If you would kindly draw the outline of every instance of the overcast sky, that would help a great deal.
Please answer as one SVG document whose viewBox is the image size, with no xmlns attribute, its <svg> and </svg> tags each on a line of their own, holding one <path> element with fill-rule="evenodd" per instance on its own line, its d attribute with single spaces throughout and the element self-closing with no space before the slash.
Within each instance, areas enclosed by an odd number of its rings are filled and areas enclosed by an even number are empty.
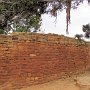
<svg viewBox="0 0 90 90">
<path fill-rule="evenodd" d="M 88 5 L 88 4 L 85 0 L 84 3 L 80 5 L 79 6 L 78 8 L 73 10 L 72 8 L 71 11 L 71 24 L 69 26 L 69 36 L 74 36 L 75 34 L 79 34 L 83 33 L 82 30 L 82 25 L 84 25 L 90 23 L 90 5 Z M 58 12 L 57 17 L 57 18 L 54 17 L 49 14 L 46 14 L 42 15 L 42 24 L 41 29 L 44 30 L 45 33 L 51 33 L 62 34 L 66 35 L 66 12 L 64 9 L 62 12 Z"/>
</svg>

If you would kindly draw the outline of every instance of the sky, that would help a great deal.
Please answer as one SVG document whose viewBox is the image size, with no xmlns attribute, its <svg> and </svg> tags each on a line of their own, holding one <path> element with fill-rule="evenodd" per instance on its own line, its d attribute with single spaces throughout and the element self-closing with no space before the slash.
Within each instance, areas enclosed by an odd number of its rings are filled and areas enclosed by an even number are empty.
<svg viewBox="0 0 90 90">
<path fill-rule="evenodd" d="M 82 25 L 86 25 L 86 24 L 90 23 L 90 5 L 88 5 L 87 1 L 84 1 L 84 3 L 79 5 L 78 8 L 73 10 L 72 8 L 71 11 L 71 24 L 69 26 L 69 34 L 67 35 L 66 32 L 66 12 L 64 9 L 62 12 L 58 11 L 57 16 L 57 17 L 52 16 L 49 14 L 43 14 L 42 17 L 42 22 L 41 31 L 43 31 L 43 33 L 51 33 L 60 34 L 61 35 L 62 34 L 68 36 L 73 37 L 76 35 L 74 34 L 83 34 L 82 27 Z"/>
</svg>

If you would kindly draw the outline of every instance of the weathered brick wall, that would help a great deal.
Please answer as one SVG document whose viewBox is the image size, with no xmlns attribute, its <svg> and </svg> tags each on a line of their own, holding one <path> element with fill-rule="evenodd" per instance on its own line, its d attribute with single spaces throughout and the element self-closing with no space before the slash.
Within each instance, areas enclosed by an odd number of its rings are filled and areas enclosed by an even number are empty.
<svg viewBox="0 0 90 90">
<path fill-rule="evenodd" d="M 47 34 L 47 35 L 42 34 L 28 33 L 20 33 L 16 34 L 8 36 L 1 35 L 0 38 L 0 85 L 3 87 L 4 84 L 4 89 L 1 90 L 5 90 L 11 90 L 9 89 L 8 89 L 7 84 L 11 82 L 11 86 L 9 88 L 11 87 L 15 88 L 18 87 L 18 88 L 24 86 L 35 84 L 42 83 L 52 80 L 57 79 L 66 75 L 68 76 L 69 75 L 77 73 L 82 71 L 85 70 L 90 67 L 90 43 L 83 42 L 85 41 L 80 42 L 77 40 L 70 38 L 62 36 L 56 35 Z M 5 85 L 6 85 L 6 89 L 5 89 Z M 12 90 L 14 89 L 10 89 Z"/>
</svg>

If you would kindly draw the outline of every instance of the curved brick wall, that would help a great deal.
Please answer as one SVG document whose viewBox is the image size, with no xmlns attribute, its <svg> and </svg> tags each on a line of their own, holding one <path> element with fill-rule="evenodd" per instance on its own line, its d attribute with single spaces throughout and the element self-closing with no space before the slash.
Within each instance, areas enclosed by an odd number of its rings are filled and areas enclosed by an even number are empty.
<svg viewBox="0 0 90 90">
<path fill-rule="evenodd" d="M 70 38 L 62 36 L 56 35 L 47 34 L 47 35 L 42 34 L 28 33 L 20 33 L 16 34 L 8 36 L 1 35 L 0 38 L 0 86 L 3 87 L 3 85 L 6 86 L 6 89 L 5 88 L 1 90 L 9 90 L 11 89 L 8 89 L 7 85 L 9 82 L 11 86 L 8 88 L 12 87 L 12 90 L 15 88 L 20 88 L 20 87 L 34 84 L 43 83 L 52 80 L 60 78 L 64 76 L 74 74 L 82 71 L 85 70 L 90 67 L 90 43 L 85 43 L 84 41 L 80 42 L 77 40 Z"/>
</svg>

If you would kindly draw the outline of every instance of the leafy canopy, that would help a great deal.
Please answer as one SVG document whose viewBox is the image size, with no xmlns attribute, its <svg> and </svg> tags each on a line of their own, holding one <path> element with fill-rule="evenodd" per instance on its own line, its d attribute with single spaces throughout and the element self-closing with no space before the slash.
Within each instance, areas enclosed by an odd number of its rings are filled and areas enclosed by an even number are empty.
<svg viewBox="0 0 90 90">
<path fill-rule="evenodd" d="M 58 9 L 62 11 L 64 9 L 66 9 L 66 31 L 68 34 L 68 26 L 70 23 L 70 14 L 71 8 L 76 9 L 81 2 L 82 4 L 84 0 L 59 0 L 55 1 L 53 0 L 53 1 L 48 3 L 47 0 L 46 1 L 44 0 L 1 0 L 0 5 L 0 29 L 2 33 L 7 33 L 11 30 L 14 31 L 32 31 L 31 29 L 33 28 L 33 32 L 35 32 L 39 31 L 39 28 L 41 24 L 41 14 L 45 13 L 46 12 L 50 12 L 51 14 L 52 15 L 56 17 L 57 15 L 57 11 Z M 52 6 L 52 9 L 48 11 L 46 11 L 46 9 L 49 4 Z M 88 1 L 89 4 L 90 2 L 90 0 L 86 0 Z M 11 27 L 12 24 L 14 28 Z M 22 29 L 24 28 L 24 30 L 20 30 Z M 2 31 L 3 29 L 3 32 Z"/>
</svg>

